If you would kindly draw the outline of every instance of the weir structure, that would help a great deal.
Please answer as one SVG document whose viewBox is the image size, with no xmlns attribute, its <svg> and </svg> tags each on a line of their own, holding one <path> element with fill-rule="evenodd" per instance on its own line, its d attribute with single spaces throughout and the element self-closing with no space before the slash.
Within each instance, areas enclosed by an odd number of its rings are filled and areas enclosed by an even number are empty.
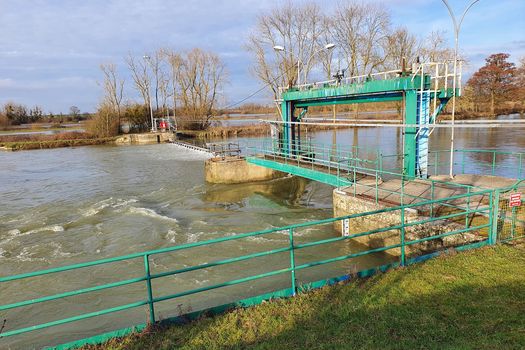
<svg viewBox="0 0 525 350">
<path fill-rule="evenodd" d="M 281 107 L 282 125 L 277 146 L 284 156 L 295 158 L 301 155 L 301 137 L 300 133 L 302 121 L 306 118 L 309 107 L 345 104 L 355 104 L 381 102 L 401 102 L 404 127 L 403 152 L 404 156 L 402 173 L 407 176 L 413 178 L 417 177 L 424 178 L 428 176 L 428 137 L 437 118 L 454 94 L 458 97 L 461 93 L 461 83 L 457 85 L 455 93 L 453 89 L 455 79 L 461 82 L 461 67 L 455 76 L 451 67 L 453 62 L 414 64 L 411 70 L 396 70 L 295 86 L 288 88 L 280 88 L 281 96 Z"/>
</svg>

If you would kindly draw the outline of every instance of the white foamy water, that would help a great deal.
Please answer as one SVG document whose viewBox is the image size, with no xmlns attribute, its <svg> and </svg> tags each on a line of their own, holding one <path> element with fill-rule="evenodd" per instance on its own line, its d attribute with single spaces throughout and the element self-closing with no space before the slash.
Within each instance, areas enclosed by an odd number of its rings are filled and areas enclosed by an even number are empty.
<svg viewBox="0 0 525 350">
<path fill-rule="evenodd" d="M 176 238 L 177 232 L 174 230 L 170 229 L 167 233 L 165 239 L 169 241 L 171 243 L 176 243 Z"/>
<path fill-rule="evenodd" d="M 111 197 L 100 201 L 92 205 L 86 209 L 81 211 L 84 217 L 89 217 L 94 216 L 98 214 L 103 210 L 109 207 L 110 208 L 116 209 L 124 207 L 129 206 L 129 204 L 135 203 L 139 200 L 133 198 L 131 199 L 123 199 L 117 198 L 115 199 Z"/>
<path fill-rule="evenodd" d="M 129 207 L 129 210 L 128 208 L 129 213 L 136 214 L 160 220 L 168 221 L 174 223 L 178 223 L 177 219 L 162 215 L 149 208 L 137 207 Z"/>
</svg>

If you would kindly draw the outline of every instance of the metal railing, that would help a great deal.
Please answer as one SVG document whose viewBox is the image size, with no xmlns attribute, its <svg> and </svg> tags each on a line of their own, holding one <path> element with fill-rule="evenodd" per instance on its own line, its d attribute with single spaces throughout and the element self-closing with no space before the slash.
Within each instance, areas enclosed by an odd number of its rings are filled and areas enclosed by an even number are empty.
<svg viewBox="0 0 525 350">
<path fill-rule="evenodd" d="M 401 76 L 404 74 L 413 78 L 417 75 L 428 75 L 434 86 L 435 94 L 440 88 L 445 90 L 452 89 L 453 84 L 454 74 L 452 67 L 453 63 L 452 59 L 441 62 L 429 62 L 414 64 L 411 70 L 404 71 L 400 69 L 364 74 L 348 77 L 341 79 L 334 79 L 298 85 L 294 85 L 291 89 L 302 91 L 320 88 L 333 87 L 343 85 L 358 84 L 368 81 L 393 79 Z M 461 91 L 462 62 L 460 61 L 456 74 L 459 84 L 457 88 Z M 279 95 L 289 90 L 289 86 L 278 87 Z"/>
<path fill-rule="evenodd" d="M 206 148 L 216 156 L 223 157 L 235 157 L 240 156 L 241 152 L 241 147 L 240 149 L 239 143 L 228 142 L 226 143 L 208 143 L 206 144 Z"/>
<path fill-rule="evenodd" d="M 525 153 L 521 152 L 517 152 L 494 150 L 455 149 L 455 154 L 453 168 L 455 174 L 474 174 L 500 176 L 521 180 L 525 178 Z M 429 163 L 428 168 L 436 175 L 446 173 L 446 169 L 450 167 L 450 150 L 429 151 Z"/>
<path fill-rule="evenodd" d="M 383 155 L 378 149 L 355 146 L 336 146 L 319 143 L 307 142 L 298 142 L 294 144 L 281 144 L 274 140 L 263 140 L 253 144 L 246 144 L 246 153 L 255 157 L 272 160 L 290 166 L 313 170 L 319 175 L 312 179 L 327 183 L 338 187 L 351 185 L 351 193 L 355 196 L 364 196 L 363 192 L 372 192 L 371 199 L 378 203 L 383 198 L 390 195 L 396 195 L 398 204 L 404 204 L 408 202 L 431 200 L 436 199 L 436 190 L 440 188 L 449 188 L 454 189 L 456 193 L 467 193 L 479 190 L 476 186 L 434 179 L 418 179 L 429 185 L 428 192 L 413 194 L 407 191 L 406 185 L 415 180 L 402 173 L 402 168 L 398 168 L 400 159 L 398 155 Z M 381 186 L 383 182 L 390 180 L 399 181 L 397 188 L 393 189 L 386 188 Z M 293 168 L 288 171 L 293 174 Z M 332 176 L 327 180 L 326 175 Z M 359 181 L 366 177 L 366 181 Z"/>
<path fill-rule="evenodd" d="M 146 323 L 154 323 L 160 319 L 156 314 L 156 305 L 161 302 L 250 282 L 280 275 L 288 275 L 289 286 L 283 290 L 269 285 L 271 292 L 265 297 L 293 295 L 300 290 L 331 283 L 326 272 L 316 275 L 313 281 L 298 277 L 297 272 L 374 254 L 389 253 L 395 261 L 357 271 L 363 275 L 375 269 L 383 269 L 394 266 L 402 266 L 434 256 L 441 250 L 453 246 L 445 245 L 446 237 L 457 236 L 464 237 L 452 245 L 457 249 L 466 249 L 495 243 L 493 227 L 493 193 L 489 191 L 480 191 L 441 199 L 394 207 L 363 213 L 241 234 L 160 249 L 14 275 L 0 277 L 0 289 L 14 283 L 27 290 L 30 282 L 38 278 L 50 278 L 48 283 L 54 283 L 56 276 L 67 271 L 73 271 L 86 277 L 94 267 L 103 265 L 118 271 L 117 262 L 132 262 L 143 265 L 143 273 L 128 279 L 120 279 L 79 289 L 71 289 L 66 285 L 60 293 L 21 300 L 0 305 L 0 313 L 25 307 L 38 308 L 49 302 L 103 291 L 102 299 L 113 293 L 122 293 L 119 287 L 140 284 L 145 285 L 145 296 L 132 302 L 68 317 L 53 319 L 37 324 L 28 323 L 19 328 L 11 329 L 9 319 L 0 338 L 5 338 L 57 326 L 146 306 L 148 311 Z M 151 264 L 152 257 L 165 254 L 180 254 L 185 251 L 204 246 L 214 249 L 221 249 L 220 244 L 231 241 L 240 241 L 251 238 L 277 234 L 285 234 L 281 247 L 240 255 L 159 272 Z M 233 270 L 239 273 L 245 270 L 243 263 L 266 256 L 273 256 L 279 254 L 288 254 L 289 264 L 285 267 L 279 266 L 273 258 L 268 264 L 258 264 L 258 272 L 247 276 L 229 279 L 201 287 L 159 295 L 153 282 L 167 277 L 214 267 L 231 265 Z M 304 250 L 361 238 L 372 238 L 389 234 L 390 240 L 382 240 L 384 245 L 365 248 L 359 251 L 349 251 L 347 245 L 340 246 L 335 256 L 322 256 L 317 253 L 298 257 L 298 253 Z M 489 206 L 470 208 L 466 207 L 443 213 L 434 217 L 424 217 L 417 220 L 408 217 L 407 210 L 426 211 L 429 206 L 439 206 L 453 203 L 458 200 L 462 201 L 475 196 L 489 196 Z M 379 222 L 376 227 L 366 229 L 350 224 L 352 231 L 343 236 L 311 240 L 304 233 L 307 229 L 324 227 L 332 230 L 353 221 L 360 222 Z M 414 236 L 414 232 L 419 232 L 421 227 L 431 227 L 437 223 L 443 227 L 445 220 L 454 224 L 446 230 L 432 232 L 423 237 Z M 74 344 L 79 345 L 100 341 L 102 337 L 85 339 Z M 485 219 L 473 225 L 470 219 L 475 216 Z M 337 279 L 348 278 L 347 273 L 340 271 Z M 137 328 L 130 328 L 115 334 L 122 335 Z M 377 218 L 388 218 L 387 223 Z M 483 231 L 487 231 L 486 235 L 479 235 Z"/>
</svg>

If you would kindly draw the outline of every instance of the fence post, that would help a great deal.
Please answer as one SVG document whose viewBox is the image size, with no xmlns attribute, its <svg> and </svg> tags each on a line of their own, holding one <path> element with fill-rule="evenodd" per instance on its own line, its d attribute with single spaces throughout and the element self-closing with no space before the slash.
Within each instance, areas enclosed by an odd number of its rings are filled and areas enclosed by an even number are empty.
<svg viewBox="0 0 525 350">
<path fill-rule="evenodd" d="M 400 239 L 401 249 L 400 266 L 405 266 L 405 210 L 402 206 L 400 215 L 401 219 L 401 235 Z"/>
<path fill-rule="evenodd" d="M 384 155 L 380 154 L 380 159 L 379 157 L 380 165 L 379 163 L 380 173 L 382 176 L 383 172 L 383 156 Z"/>
<path fill-rule="evenodd" d="M 468 193 L 467 200 L 467 208 L 465 218 L 465 227 L 467 230 L 469 221 L 470 203 L 470 187 L 468 187 L 467 190 L 467 195 Z"/>
<path fill-rule="evenodd" d="M 439 151 L 436 151 L 435 156 L 435 171 L 434 175 L 439 175 L 438 173 L 438 169 L 439 155 Z"/>
<path fill-rule="evenodd" d="M 404 175 L 401 175 L 401 193 L 400 204 L 403 205 L 404 205 Z"/>
<path fill-rule="evenodd" d="M 489 208 L 491 219 L 491 225 L 489 235 L 489 244 L 493 245 L 497 243 L 498 227 L 499 205 L 499 191 L 495 191 L 491 193 L 492 198 L 491 203 L 491 208 Z"/>
<path fill-rule="evenodd" d="M 289 228 L 289 243 L 290 255 L 291 275 L 291 281 L 292 295 L 295 296 L 297 291 L 296 286 L 295 265 L 294 245 L 293 236 L 293 228 Z"/>
<path fill-rule="evenodd" d="M 496 155 L 496 151 L 493 151 L 493 155 L 492 168 L 492 174 L 493 176 L 495 175 L 495 171 Z"/>
<path fill-rule="evenodd" d="M 465 152 L 462 152 L 462 166 L 461 173 L 464 174 L 465 174 Z"/>
<path fill-rule="evenodd" d="M 431 180 L 431 201 L 435 200 L 434 199 L 434 180 Z M 432 219 L 433 215 L 434 208 L 434 204 L 432 201 L 430 211 L 430 216 Z"/>
<path fill-rule="evenodd" d="M 149 258 L 148 254 L 144 255 L 144 261 L 145 273 L 147 288 L 148 297 L 149 313 L 149 322 L 152 324 L 156 323 L 155 322 L 155 315 L 153 297 L 150 274 Z"/>
<path fill-rule="evenodd" d="M 377 205 L 378 203 L 378 173 L 376 168 L 375 177 L 375 199 L 376 199 L 375 201 Z"/>
</svg>

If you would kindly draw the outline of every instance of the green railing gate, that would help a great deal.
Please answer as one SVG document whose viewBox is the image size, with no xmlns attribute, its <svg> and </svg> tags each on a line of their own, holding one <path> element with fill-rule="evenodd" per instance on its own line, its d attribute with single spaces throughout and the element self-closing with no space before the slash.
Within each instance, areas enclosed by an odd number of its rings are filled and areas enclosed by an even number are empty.
<svg viewBox="0 0 525 350">
<path fill-rule="evenodd" d="M 494 228 L 497 233 L 497 240 L 501 242 L 511 241 L 517 239 L 525 237 L 525 208 L 523 194 L 525 191 L 525 180 L 521 180 L 511 187 L 498 190 L 495 191 L 494 199 L 495 203 L 494 207 L 497 211 L 496 220 L 494 220 Z"/>
</svg>

